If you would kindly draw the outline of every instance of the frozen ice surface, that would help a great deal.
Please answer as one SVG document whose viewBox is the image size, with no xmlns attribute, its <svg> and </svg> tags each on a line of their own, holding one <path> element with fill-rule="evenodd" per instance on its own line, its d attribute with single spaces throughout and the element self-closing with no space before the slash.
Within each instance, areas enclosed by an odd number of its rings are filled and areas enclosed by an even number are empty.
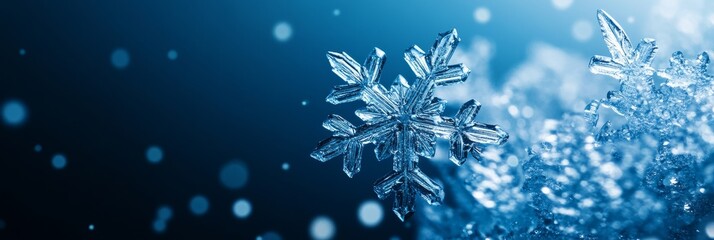
<svg viewBox="0 0 714 240">
<path fill-rule="evenodd" d="M 415 45 L 405 51 L 404 58 L 417 78 L 410 84 L 401 74 L 393 82 L 389 89 L 378 83 L 386 57 L 382 50 L 375 48 L 362 66 L 346 53 L 329 52 L 327 56 L 334 73 L 347 83 L 336 87 L 327 97 L 327 103 L 338 104 L 360 100 L 368 105 L 354 113 L 366 123 L 357 127 L 341 116 L 331 114 L 322 126 L 333 132 L 333 136 L 320 142 L 311 157 L 323 162 L 344 154 L 343 171 L 351 178 L 361 170 L 363 144 L 375 143 L 375 153 L 378 161 L 393 157 L 392 172 L 379 179 L 375 184 L 374 189 L 380 200 L 394 194 L 393 212 L 403 221 L 413 214 L 416 204 L 416 196 L 421 195 L 429 204 L 437 205 L 442 203 L 444 195 L 441 185 L 424 174 L 417 166 L 419 157 L 434 158 L 437 137 L 449 140 L 451 160 L 458 165 L 463 164 L 469 153 L 476 158 L 480 158 L 482 145 L 487 144 L 504 144 L 508 138 L 508 134 L 496 125 L 484 124 L 474 120 L 482 105 L 474 100 L 467 101 L 454 117 L 441 116 L 447 102 L 434 96 L 435 88 L 464 82 L 471 71 L 462 64 L 448 64 L 460 40 L 455 29 L 440 34 L 432 48 L 427 52 Z"/>
</svg>

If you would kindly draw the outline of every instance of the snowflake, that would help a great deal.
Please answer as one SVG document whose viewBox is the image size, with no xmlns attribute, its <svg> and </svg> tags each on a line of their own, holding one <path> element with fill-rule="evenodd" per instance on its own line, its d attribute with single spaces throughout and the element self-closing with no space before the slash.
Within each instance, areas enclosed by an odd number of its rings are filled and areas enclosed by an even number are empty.
<svg viewBox="0 0 714 240">
<path fill-rule="evenodd" d="M 463 164 L 469 152 L 478 160 L 481 149 L 480 144 L 504 144 L 509 136 L 498 126 L 476 122 L 475 118 L 480 108 L 480 104 L 474 100 L 467 101 L 453 118 L 441 116 L 447 101 L 434 97 L 434 89 L 438 86 L 445 86 L 465 81 L 470 73 L 469 69 L 461 64 L 447 65 L 460 40 L 455 29 L 440 34 L 430 51 L 426 53 L 416 45 L 405 51 L 405 59 L 417 78 L 411 85 L 400 74 L 388 90 L 378 82 L 386 59 L 385 53 L 377 48 L 369 55 L 364 64 L 360 65 L 346 53 L 328 52 L 327 57 L 334 73 L 348 84 L 336 86 L 327 98 L 327 102 L 337 104 L 359 100 L 363 101 L 368 105 L 354 113 L 366 123 L 357 127 L 339 115 L 330 115 L 322 126 L 333 132 L 333 136 L 320 142 L 311 157 L 324 162 L 340 155 L 344 155 L 343 171 L 351 178 L 360 171 L 363 146 L 370 143 L 376 144 L 375 153 L 378 160 L 383 160 L 393 156 L 393 171 L 380 179 L 375 184 L 374 189 L 381 200 L 394 193 L 393 211 L 403 221 L 414 213 L 416 195 L 420 194 L 429 204 L 436 205 L 441 204 L 444 194 L 441 186 L 421 171 L 417 165 L 420 156 L 430 158 L 434 156 L 437 137 L 450 140 L 450 160 L 459 165 Z"/>
<path fill-rule="evenodd" d="M 655 70 L 650 66 L 657 50 L 656 44 L 654 39 L 644 38 L 634 49 L 627 35 L 617 21 L 616 21 L 603 10 L 598 10 L 597 17 L 607 47 L 612 57 L 606 57 L 597 55 L 592 58 L 589 65 L 592 72 L 596 74 L 600 74 L 610 76 L 621 81 L 620 91 L 612 91 L 608 93 L 608 101 L 605 101 L 606 105 L 610 107 L 619 114 L 627 116 L 633 116 L 636 110 L 646 103 L 654 85 L 652 78 Z"/>
<path fill-rule="evenodd" d="M 670 59 L 670 66 L 665 69 L 655 69 L 651 66 L 654 56 L 658 49 L 654 39 L 644 38 L 634 49 L 624 30 L 612 17 L 602 10 L 598 10 L 597 16 L 605 42 L 612 57 L 594 56 L 591 60 L 589 66 L 592 72 L 596 74 L 608 75 L 620 81 L 620 91 L 609 91 L 606 99 L 593 101 L 590 106 L 602 104 L 626 118 L 628 122 L 622 129 L 610 130 L 611 124 L 607 121 L 603 127 L 602 135 L 610 135 L 614 137 L 628 139 L 650 132 L 665 138 L 674 137 L 678 132 L 691 127 L 692 123 L 702 124 L 691 120 L 698 116 L 702 119 L 709 119 L 712 113 L 710 108 L 705 107 L 695 108 L 701 105 L 707 106 L 712 104 L 710 98 L 714 90 L 712 86 L 712 77 L 707 72 L 709 57 L 706 51 L 693 60 L 685 59 L 683 52 L 675 52 Z M 654 76 L 662 77 L 665 81 L 659 85 L 655 85 Z"/>
</svg>

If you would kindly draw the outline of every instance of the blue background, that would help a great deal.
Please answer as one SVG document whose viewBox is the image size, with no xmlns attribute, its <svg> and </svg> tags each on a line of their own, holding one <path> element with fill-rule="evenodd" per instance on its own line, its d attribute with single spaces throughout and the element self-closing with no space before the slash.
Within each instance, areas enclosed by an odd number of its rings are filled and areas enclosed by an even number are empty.
<svg viewBox="0 0 714 240">
<path fill-rule="evenodd" d="M 595 10 L 602 7 L 615 17 L 642 16 L 640 2 L 591 1 L 577 2 L 566 11 L 555 10 L 550 1 L 234 1 L 89 1 L 69 0 L 65 1 L 2 1 L 0 10 L 0 101 L 19 100 L 27 107 L 27 119 L 22 125 L 0 127 L 0 218 L 7 224 L 0 232 L 0 239 L 62 238 L 81 239 L 119 239 L 180 238 L 251 239 L 268 231 L 276 231 L 286 239 L 309 238 L 309 224 L 317 215 L 329 216 L 336 224 L 336 238 L 387 239 L 395 235 L 403 239 L 415 238 L 415 222 L 401 223 L 391 212 L 391 199 L 381 202 L 385 210 L 383 222 L 375 228 L 365 228 L 357 220 L 357 207 L 365 200 L 376 199 L 371 183 L 391 169 L 390 162 L 376 162 L 370 147 L 366 150 L 361 173 L 350 180 L 341 170 L 341 159 L 321 163 L 308 156 L 318 141 L 330 135 L 320 124 L 329 113 L 336 113 L 356 122 L 352 112 L 360 103 L 333 106 L 323 101 L 333 85 L 342 83 L 331 71 L 324 54 L 328 51 L 345 51 L 361 62 L 374 46 L 388 53 L 382 82 L 389 81 L 399 74 L 414 78 L 402 58 L 402 51 L 415 43 L 426 50 L 439 33 L 457 27 L 465 48 L 474 36 L 484 37 L 495 45 L 496 53 L 490 64 L 493 83 L 497 87 L 517 63 L 525 59 L 531 42 L 545 42 L 585 56 L 608 53 L 597 32 L 588 41 L 580 42 L 571 37 L 572 22 L 581 19 L 591 20 L 596 31 Z M 234 159 L 245 161 L 250 173 L 246 187 L 238 190 L 225 189 L 217 177 L 222 165 Z M 156 235 L 151 225 L 161 204 L 173 207 L 174 215 L 165 233 Z M 210 199 L 210 209 L 205 216 L 193 216 L 189 210 L 189 199 L 199 193 Z M 254 210 L 248 219 L 238 220 L 230 210 L 237 198 L 250 199 Z M 124 69 L 114 68 L 109 57 L 119 47 L 130 53 L 130 64 Z M 286 43 L 275 40 L 272 28 L 279 22 L 288 22 L 294 32 Z M 149 164 L 144 153 L 151 144 L 162 147 L 165 158 L 158 164 Z M 473 11 L 478 7 L 490 8 L 491 18 L 487 25 L 474 22 Z M 59 171 L 51 167 L 51 157 L 59 152 L 67 157 L 67 167 Z M 637 23 L 626 26 L 632 39 L 643 34 Z M 439 177 L 423 159 L 422 167 L 432 176 Z M 179 56 L 172 62 L 166 55 L 173 48 Z M 291 164 L 287 172 L 280 168 L 284 162 Z M 37 154 L 33 148 L 38 143 L 44 148 Z M 26 55 L 18 54 L 19 49 L 26 49 Z"/>
</svg>

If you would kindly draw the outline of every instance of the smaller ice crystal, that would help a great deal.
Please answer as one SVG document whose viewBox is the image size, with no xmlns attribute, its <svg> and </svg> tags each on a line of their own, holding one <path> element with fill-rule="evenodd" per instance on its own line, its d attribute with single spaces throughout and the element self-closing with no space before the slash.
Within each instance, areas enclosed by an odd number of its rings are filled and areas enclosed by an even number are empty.
<svg viewBox="0 0 714 240">
<path fill-rule="evenodd" d="M 599 10 L 597 16 L 605 42 L 612 57 L 601 56 L 597 55 L 592 58 L 590 64 L 591 71 L 594 73 L 607 75 L 625 82 L 631 75 L 640 76 L 642 75 L 647 76 L 651 75 L 655 72 L 650 65 L 656 52 L 657 48 L 654 39 L 645 38 L 638 44 L 636 48 L 632 48 L 632 45 L 627 35 L 620 25 L 609 15 L 605 11 Z"/>
</svg>

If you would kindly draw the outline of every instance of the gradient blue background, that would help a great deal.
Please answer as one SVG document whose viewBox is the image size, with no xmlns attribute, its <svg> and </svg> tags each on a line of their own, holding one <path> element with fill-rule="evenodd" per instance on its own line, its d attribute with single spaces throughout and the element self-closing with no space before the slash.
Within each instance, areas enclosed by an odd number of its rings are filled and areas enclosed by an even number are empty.
<svg viewBox="0 0 714 240">
<path fill-rule="evenodd" d="M 383 222 L 374 229 L 361 226 L 356 215 L 358 204 L 375 197 L 371 183 L 391 169 L 391 162 L 377 162 L 368 147 L 360 174 L 350 180 L 341 170 L 341 159 L 322 164 L 308 157 L 317 142 L 330 135 L 320 124 L 330 112 L 356 119 L 352 113 L 359 103 L 334 106 L 323 101 L 333 85 L 342 84 L 331 72 L 324 54 L 328 51 L 345 51 L 361 62 L 374 46 L 386 51 L 388 58 L 383 77 L 385 82 L 400 74 L 413 78 L 402 58 L 402 51 L 414 43 L 428 49 L 438 33 L 457 27 L 465 48 L 473 37 L 480 36 L 494 43 L 496 51 L 490 68 L 495 87 L 525 58 L 532 42 L 545 42 L 585 56 L 607 53 L 597 31 L 587 42 L 578 42 L 571 35 L 572 22 L 581 19 L 591 20 L 595 28 L 595 9 L 604 8 L 613 16 L 641 18 L 641 2 L 600 1 L 576 2 L 566 11 L 555 10 L 550 1 L 273 1 L 138 1 L 0 1 L 0 101 L 18 99 L 26 105 L 29 117 L 21 127 L 0 127 L 0 217 L 7 225 L 0 232 L 0 239 L 252 239 L 267 231 L 276 231 L 286 239 L 309 239 L 309 223 L 320 214 L 334 219 L 337 238 L 388 239 L 394 235 L 404 239 L 414 238 L 416 222 L 401 223 L 391 212 L 391 199 L 381 202 L 385 210 Z M 251 173 L 247 185 L 238 191 L 222 188 L 218 176 L 221 166 L 234 158 L 246 162 Z M 155 234 L 151 227 L 158 205 L 172 205 L 175 214 L 164 234 Z M 207 196 L 211 205 L 207 215 L 196 217 L 189 212 L 188 200 L 197 193 Z M 248 220 L 236 220 L 231 211 L 232 202 L 239 198 L 248 198 L 254 209 Z M 109 55 L 119 47 L 130 53 L 130 65 L 121 71 L 112 66 Z M 288 42 L 275 41 L 272 28 L 281 21 L 290 23 L 294 33 Z M 149 145 L 160 145 L 164 152 L 164 160 L 155 166 L 147 162 L 144 154 Z M 478 7 L 490 8 L 491 18 L 487 25 L 474 22 L 473 11 Z M 69 161 L 64 170 L 53 169 L 49 159 L 56 153 L 63 153 Z M 627 26 L 630 36 L 642 36 L 639 21 Z M 166 56 L 170 48 L 178 51 L 178 58 L 171 62 Z M 430 175 L 438 177 L 425 160 L 422 165 Z M 40 154 L 33 151 L 36 144 L 44 146 Z M 280 168 L 285 161 L 291 165 L 287 172 Z M 18 49 L 26 49 L 26 55 L 20 57 Z M 332 15 L 335 8 L 340 10 L 340 16 Z M 95 225 L 95 231 L 87 230 L 90 223 Z"/>
</svg>

